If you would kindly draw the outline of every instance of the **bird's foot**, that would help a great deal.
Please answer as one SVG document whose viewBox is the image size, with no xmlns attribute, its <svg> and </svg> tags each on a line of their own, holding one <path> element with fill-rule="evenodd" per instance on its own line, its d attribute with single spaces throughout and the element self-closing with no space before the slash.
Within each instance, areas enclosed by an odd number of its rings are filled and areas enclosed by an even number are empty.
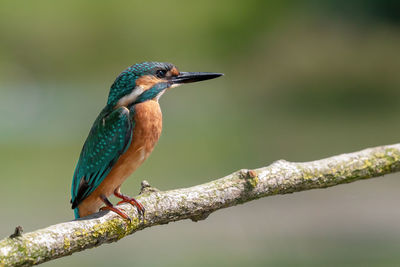
<svg viewBox="0 0 400 267">
<path fill-rule="evenodd" d="M 119 209 L 113 206 L 113 204 L 103 195 L 100 196 L 100 197 L 102 201 L 103 201 L 106 206 L 100 208 L 100 211 L 107 210 L 113 211 L 114 212 L 121 216 L 123 218 L 130 221 L 128 222 L 131 222 L 131 219 L 126 213 Z"/>
<path fill-rule="evenodd" d="M 100 211 L 109 210 L 114 212 L 121 216 L 123 218 L 130 221 L 128 222 L 131 222 L 131 219 L 126 213 L 119 209 L 113 206 L 105 206 L 100 208 Z"/>
<path fill-rule="evenodd" d="M 114 195 L 122 200 L 117 203 L 118 205 L 122 203 L 129 203 L 137 208 L 137 210 L 140 216 L 142 216 L 144 219 L 145 210 L 144 206 L 139 202 L 135 199 L 131 197 L 126 196 L 118 192 L 114 192 Z"/>
</svg>

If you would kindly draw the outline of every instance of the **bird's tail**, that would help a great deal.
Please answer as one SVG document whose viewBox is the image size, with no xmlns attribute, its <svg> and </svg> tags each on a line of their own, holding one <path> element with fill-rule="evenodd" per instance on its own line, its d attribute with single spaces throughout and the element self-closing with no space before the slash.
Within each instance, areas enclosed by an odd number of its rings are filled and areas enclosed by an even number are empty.
<svg viewBox="0 0 400 267">
<path fill-rule="evenodd" d="M 75 219 L 76 219 L 80 218 L 79 214 L 79 210 L 77 206 L 74 210 Z"/>
</svg>

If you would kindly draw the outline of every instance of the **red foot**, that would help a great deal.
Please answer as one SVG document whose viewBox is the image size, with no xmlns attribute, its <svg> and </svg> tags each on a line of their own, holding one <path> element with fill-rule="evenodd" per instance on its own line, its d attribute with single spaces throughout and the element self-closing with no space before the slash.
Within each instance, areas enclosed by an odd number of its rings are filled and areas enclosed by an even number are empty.
<svg viewBox="0 0 400 267">
<path fill-rule="evenodd" d="M 131 220 L 126 213 L 125 213 L 119 209 L 113 206 L 103 206 L 105 207 L 101 207 L 100 210 L 101 211 L 105 210 L 109 210 L 114 212 L 121 216 L 123 218 L 130 221 L 131 223 Z"/>
<path fill-rule="evenodd" d="M 137 208 L 139 215 L 144 216 L 145 210 L 144 206 L 139 202 L 135 199 L 124 195 L 118 192 L 114 192 L 114 195 L 119 198 L 122 199 L 121 201 L 117 203 L 118 205 L 122 203 L 129 203 Z"/>
</svg>

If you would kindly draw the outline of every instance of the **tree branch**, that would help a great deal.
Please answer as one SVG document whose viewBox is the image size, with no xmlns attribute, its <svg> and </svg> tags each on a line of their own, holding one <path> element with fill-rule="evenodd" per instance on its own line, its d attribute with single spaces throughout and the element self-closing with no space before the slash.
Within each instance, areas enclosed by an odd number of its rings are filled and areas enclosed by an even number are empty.
<svg viewBox="0 0 400 267">
<path fill-rule="evenodd" d="M 294 163 L 281 160 L 275 162 L 269 166 L 254 170 L 240 170 L 223 178 L 193 187 L 162 192 L 150 186 L 146 181 L 142 182 L 141 195 L 137 198 L 146 208 L 145 220 L 140 220 L 135 209 L 127 204 L 120 205 L 132 219 L 130 223 L 111 212 L 101 212 L 81 219 L 58 224 L 32 232 L 24 234 L 13 235 L 0 241 L 0 266 L 28 266 L 41 263 L 106 243 L 114 242 L 137 231 L 153 226 L 190 218 L 194 221 L 203 220 L 211 213 L 217 210 L 250 201 L 259 198 L 279 194 L 284 194 L 318 188 L 323 188 L 400 171 L 400 144 L 377 147 L 353 153 L 340 155 L 316 161 L 301 163 Z"/>
</svg>

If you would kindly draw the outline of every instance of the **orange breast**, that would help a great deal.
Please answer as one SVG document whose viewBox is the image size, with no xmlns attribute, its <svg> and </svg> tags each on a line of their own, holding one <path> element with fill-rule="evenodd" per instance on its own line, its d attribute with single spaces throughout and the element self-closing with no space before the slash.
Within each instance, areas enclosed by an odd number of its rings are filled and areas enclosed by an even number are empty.
<svg viewBox="0 0 400 267">
<path fill-rule="evenodd" d="M 96 212 L 103 205 L 100 195 L 108 197 L 113 194 L 114 190 L 121 186 L 121 185 L 146 159 L 152 151 L 160 136 L 162 128 L 162 114 L 158 102 L 151 100 L 135 105 L 134 125 L 131 144 L 127 150 L 119 159 L 114 166 L 111 171 L 95 191 L 78 206 L 80 216 L 82 217 Z"/>
</svg>

